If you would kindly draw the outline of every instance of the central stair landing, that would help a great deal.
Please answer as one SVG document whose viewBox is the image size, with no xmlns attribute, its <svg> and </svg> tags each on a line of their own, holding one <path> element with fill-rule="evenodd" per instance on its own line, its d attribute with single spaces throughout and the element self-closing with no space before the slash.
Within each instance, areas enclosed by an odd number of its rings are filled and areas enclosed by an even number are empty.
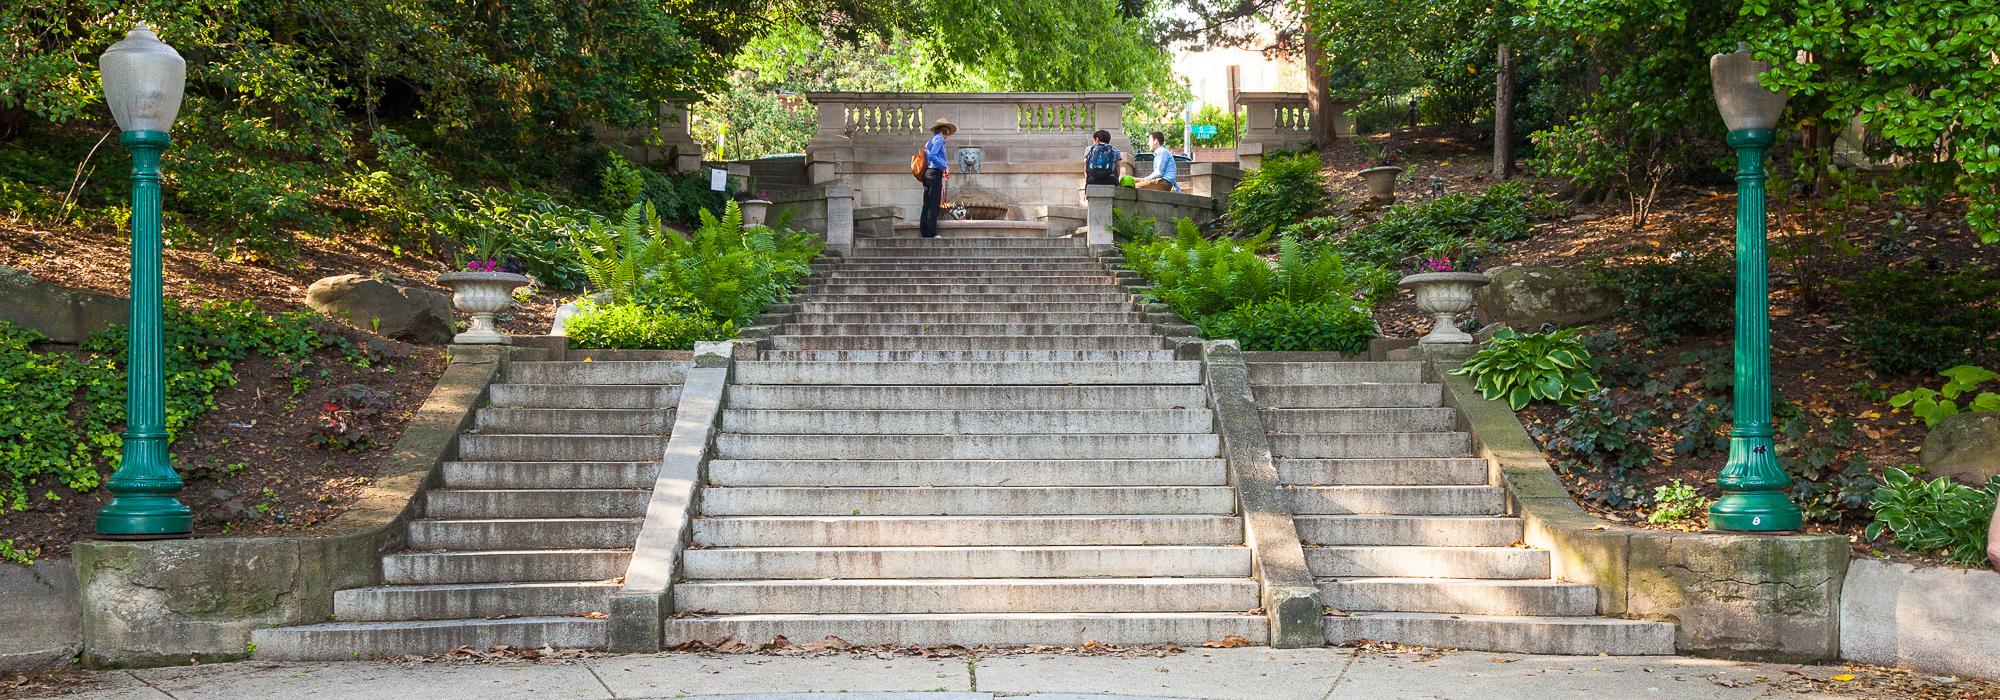
<svg viewBox="0 0 2000 700">
<path fill-rule="evenodd" d="M 1262 645 L 1268 635 L 1259 597 L 1198 361 L 1180 361 L 1079 238 L 857 239 L 855 255 L 813 282 L 804 305 L 757 361 L 738 362 L 673 604 L 677 615 L 665 622 L 665 643 L 818 639 L 831 635 L 856 644 L 957 644 L 966 645 L 1200 643 L 1235 635 Z"/>
</svg>

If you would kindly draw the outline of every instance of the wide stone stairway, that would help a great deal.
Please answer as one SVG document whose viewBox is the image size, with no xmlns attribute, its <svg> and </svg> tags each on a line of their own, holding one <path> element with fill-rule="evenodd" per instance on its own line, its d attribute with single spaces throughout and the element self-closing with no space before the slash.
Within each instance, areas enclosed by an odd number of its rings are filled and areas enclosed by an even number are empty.
<svg viewBox="0 0 2000 700">
<path fill-rule="evenodd" d="M 1329 642 L 1369 639 L 1431 646 L 1531 653 L 1576 654 L 1673 654 L 1675 634 L 1672 624 L 1599 617 L 1598 591 L 1594 587 L 1552 580 L 1550 552 L 1523 547 L 1523 521 L 1506 515 L 1506 489 L 1489 483 L 1488 462 L 1471 456 L 1471 437 L 1460 429 L 1457 410 L 1442 405 L 1443 386 L 1425 380 L 1423 362 L 1295 362 L 1278 355 L 1249 353 L 1254 396 L 1271 436 L 1272 451 L 1325 606 L 1341 612 L 1323 619 Z"/>
<path fill-rule="evenodd" d="M 734 639 L 759 645 L 781 635 L 799 643 L 832 635 L 857 644 L 963 644 L 1198 643 L 1238 635 L 1259 644 L 1268 637 L 1255 580 L 1197 361 L 1179 361 L 1080 238 L 1045 238 L 1042 224 L 1024 222 L 1017 230 L 990 226 L 969 237 L 858 239 L 853 256 L 814 280 L 803 306 L 758 360 L 737 362 L 693 532 L 664 632 L 666 645 Z"/>
<path fill-rule="evenodd" d="M 461 646 L 604 647 L 608 638 L 603 613 L 626 570 L 670 430 L 687 362 L 681 361 L 511 362 L 475 418 L 474 430 L 459 437 L 458 460 L 444 464 L 440 486 L 429 491 L 423 518 L 408 524 L 409 549 L 382 558 L 383 586 L 336 591 L 333 622 L 254 631 L 255 656 L 276 659 L 332 659 L 446 652 Z"/>
</svg>

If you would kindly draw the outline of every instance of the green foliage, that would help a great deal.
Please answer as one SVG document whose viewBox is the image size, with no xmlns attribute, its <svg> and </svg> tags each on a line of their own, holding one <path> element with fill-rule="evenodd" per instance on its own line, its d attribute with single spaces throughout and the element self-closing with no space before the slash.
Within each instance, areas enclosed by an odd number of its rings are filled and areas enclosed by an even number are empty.
<svg viewBox="0 0 2000 700">
<path fill-rule="evenodd" d="M 1685 335 L 1706 335 L 1726 330 L 1731 326 L 1735 279 L 1733 259 L 1725 255 L 1682 255 L 1662 260 L 1648 260 L 1622 266 L 1598 268 L 1596 276 L 1604 285 L 1620 294 L 1624 301 L 1620 314 L 1639 323 L 1650 343 L 1670 343 Z"/>
<path fill-rule="evenodd" d="M 1521 410 L 1533 401 L 1542 400 L 1565 405 L 1572 404 L 1599 389 L 1590 354 L 1578 336 L 1580 329 L 1568 329 L 1545 333 L 1518 333 L 1509 327 L 1498 330 L 1485 348 L 1475 353 L 1450 373 L 1471 376 L 1477 388 L 1487 400 L 1506 400 L 1514 410 Z"/>
<path fill-rule="evenodd" d="M 1316 152 L 1278 157 L 1267 157 L 1259 169 L 1248 174 L 1231 194 L 1229 218 L 1238 234 L 1246 236 L 1275 234 L 1277 230 L 1314 214 L 1327 204 L 1326 180 Z"/>
<path fill-rule="evenodd" d="M 1979 566 L 1985 561 L 1988 538 L 1988 519 L 1994 511 L 2000 491 L 2000 476 L 1993 477 L 1979 489 L 1958 484 L 1945 476 L 1926 482 L 1915 478 L 1903 469 L 1890 468 L 1886 471 L 1884 484 L 1874 492 L 1870 507 L 1876 517 L 1865 529 L 1865 536 L 1872 541 L 1886 532 L 1892 533 L 1891 541 L 1900 548 L 1919 553 L 1942 553 L 1948 562 L 1966 566 Z"/>
<path fill-rule="evenodd" d="M 442 210 L 442 220 L 457 238 L 472 242 L 466 259 L 488 259 L 514 262 L 525 273 L 534 276 L 541 284 L 554 289 L 577 289 L 586 279 L 572 243 L 574 236 L 589 229 L 596 215 L 586 210 L 566 205 L 538 192 L 519 189 L 510 191 L 488 188 L 482 192 L 463 192 Z"/>
<path fill-rule="evenodd" d="M 4 562 L 22 565 L 32 564 L 40 555 L 40 550 L 31 546 L 20 546 L 16 544 L 14 539 L 0 539 L 0 562 Z"/>
<path fill-rule="evenodd" d="M 721 219 L 705 211 L 700 212 L 701 225 L 685 238 L 663 230 L 649 202 L 629 206 L 618 222 L 595 221 L 589 231 L 577 236 L 576 250 L 593 288 L 609 294 L 614 305 L 636 304 L 658 310 L 685 312 L 720 323 L 746 324 L 776 301 L 790 294 L 810 272 L 810 261 L 820 253 L 821 243 L 811 235 L 759 226 L 744 227 L 739 205 L 728 201 Z"/>
<path fill-rule="evenodd" d="M 122 446 L 121 425 L 125 416 L 125 326 L 114 326 L 90 337 L 77 352 L 39 351 L 32 346 L 44 339 L 38 332 L 0 321 L 0 392 L 9 398 L 0 404 L 0 509 L 25 510 L 28 485 L 46 477 L 82 492 L 98 487 L 103 473 L 116 468 Z M 318 331 L 318 315 L 307 313 L 266 315 L 247 302 L 208 305 L 189 311 L 170 303 L 165 310 L 166 431 L 170 442 L 213 407 L 216 393 L 237 383 L 234 364 L 253 354 L 281 359 L 287 367 L 296 367 L 321 348 L 340 347 L 345 340 Z"/>
<path fill-rule="evenodd" d="M 1420 201 L 1397 204 L 1389 208 L 1378 221 L 1335 238 L 1323 238 L 1319 245 L 1335 247 L 1346 256 L 1390 268 L 1407 267 L 1427 254 L 1441 250 L 1458 250 L 1464 257 L 1475 258 L 1490 250 L 1496 242 L 1516 241 L 1527 236 L 1533 223 L 1560 214 L 1561 205 L 1521 183 L 1499 183 L 1478 194 L 1457 193 Z"/>
<path fill-rule="evenodd" d="M 1890 268 L 1867 271 L 1842 288 L 1849 335 L 1874 369 L 1892 375 L 1937 371 L 1957 365 L 1992 362 L 2000 350 L 2000 280 L 1987 271 L 1973 270 L 1944 274 Z"/>
<path fill-rule="evenodd" d="M 1280 296 L 1244 305 L 1201 320 L 1199 325 L 1205 337 L 1237 339 L 1245 351 L 1330 351 L 1354 353 L 1367 351 L 1370 340 L 1376 336 L 1374 320 L 1365 308 L 1349 303 L 1310 302 L 1301 304 Z"/>
<path fill-rule="evenodd" d="M 720 213 L 729 193 L 711 190 L 706 177 L 699 173 L 666 174 L 650 168 L 637 165 L 614 153 L 609 153 L 600 178 L 600 203 L 605 212 L 621 212 L 638 203 L 645 202 L 655 206 L 662 220 L 685 225 L 699 224 L 701 212 Z"/>
<path fill-rule="evenodd" d="M 1157 235 L 1157 218 L 1128 213 L 1120 209 L 1114 209 L 1112 228 L 1114 242 L 1142 242 L 1149 243 L 1155 240 Z"/>
<path fill-rule="evenodd" d="M 1869 462 L 1858 454 L 1842 463 L 1839 455 L 1858 447 L 1857 425 L 1847 418 L 1813 421 L 1795 402 L 1777 401 L 1773 407 L 1775 434 L 1775 457 L 1793 481 L 1791 496 L 1808 522 L 1836 523 L 1865 508 L 1871 493 L 1878 485 Z"/>
<path fill-rule="evenodd" d="M 1680 525 L 1700 522 L 1712 501 L 1700 495 L 1695 487 L 1675 478 L 1668 484 L 1657 487 L 1653 495 L 1655 510 L 1646 517 L 1649 523 L 1665 525 Z"/>
<path fill-rule="evenodd" d="M 1999 377 L 1994 371 L 1967 365 L 1959 365 L 1940 372 L 1949 380 L 1937 390 L 1919 386 L 1889 398 L 1890 405 L 1899 409 L 1906 407 L 1928 427 L 1933 427 L 1943 419 L 1961 412 L 1958 398 Z M 1970 399 L 1964 410 L 1976 412 L 2000 412 L 2000 393 L 1981 391 L 1978 395 Z"/>
<path fill-rule="evenodd" d="M 700 312 L 671 309 L 647 304 L 613 302 L 605 304 L 585 302 L 579 306 L 579 312 L 565 320 L 565 331 L 573 347 L 607 349 L 691 349 L 696 341 L 728 339 L 736 334 L 736 325 L 730 321 L 720 321 Z"/>
<path fill-rule="evenodd" d="M 1649 496 L 1639 484 L 1637 472 L 1652 464 L 1656 455 L 1645 437 L 1659 426 L 1659 418 L 1653 409 L 1616 399 L 1607 391 L 1600 391 L 1576 401 L 1555 424 L 1547 427 L 1533 426 L 1530 431 L 1540 440 L 1558 470 L 1581 481 L 1579 498 L 1611 508 L 1632 508 L 1646 505 Z"/>
</svg>

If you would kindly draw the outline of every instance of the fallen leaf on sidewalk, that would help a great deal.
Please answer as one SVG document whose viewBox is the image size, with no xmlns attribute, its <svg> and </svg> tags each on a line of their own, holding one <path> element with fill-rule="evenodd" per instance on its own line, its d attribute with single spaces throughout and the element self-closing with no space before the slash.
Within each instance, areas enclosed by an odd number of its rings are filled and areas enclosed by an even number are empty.
<svg viewBox="0 0 2000 700">
<path fill-rule="evenodd" d="M 1231 634 L 1220 640 L 1212 640 L 1204 642 L 1202 646 L 1208 648 L 1235 648 L 1252 646 L 1252 642 L 1243 636 Z"/>
</svg>

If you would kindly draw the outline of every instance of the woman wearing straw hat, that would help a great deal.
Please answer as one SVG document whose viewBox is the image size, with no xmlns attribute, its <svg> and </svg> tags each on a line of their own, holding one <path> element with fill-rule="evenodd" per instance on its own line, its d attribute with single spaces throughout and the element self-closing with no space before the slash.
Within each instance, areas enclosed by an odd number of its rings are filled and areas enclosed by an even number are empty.
<svg viewBox="0 0 2000 700">
<path fill-rule="evenodd" d="M 947 119 L 938 118 L 931 129 L 932 135 L 924 148 L 926 166 L 923 178 L 924 195 L 920 221 L 920 233 L 925 238 L 939 237 L 938 223 L 943 193 L 943 183 L 948 177 L 946 138 L 956 132 L 957 127 Z"/>
</svg>

